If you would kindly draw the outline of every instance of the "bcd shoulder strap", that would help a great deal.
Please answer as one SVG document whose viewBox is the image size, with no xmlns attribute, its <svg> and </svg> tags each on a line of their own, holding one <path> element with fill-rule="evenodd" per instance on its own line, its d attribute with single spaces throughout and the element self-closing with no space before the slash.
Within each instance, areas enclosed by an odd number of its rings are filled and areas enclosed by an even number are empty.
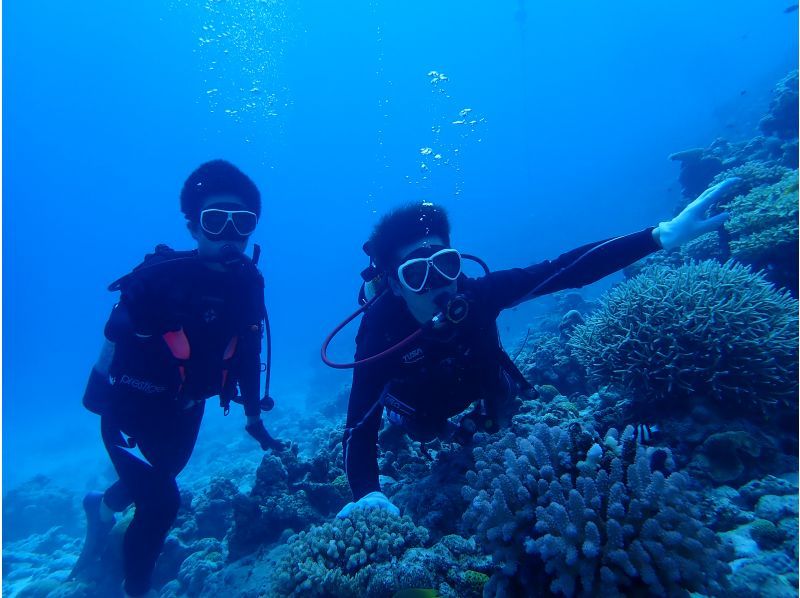
<svg viewBox="0 0 800 598">
<path fill-rule="evenodd" d="M 141 264 L 137 265 L 132 271 L 116 280 L 109 285 L 108 290 L 113 292 L 119 290 L 132 279 L 146 272 L 148 273 L 166 266 L 191 260 L 197 259 L 197 250 L 181 251 L 177 251 L 164 244 L 157 245 L 152 253 L 146 254 Z"/>
</svg>

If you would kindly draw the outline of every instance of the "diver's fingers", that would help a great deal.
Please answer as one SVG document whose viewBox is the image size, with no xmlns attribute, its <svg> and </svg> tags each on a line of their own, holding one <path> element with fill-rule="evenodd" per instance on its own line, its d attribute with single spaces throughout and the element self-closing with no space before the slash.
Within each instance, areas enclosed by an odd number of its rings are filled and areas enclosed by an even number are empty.
<svg viewBox="0 0 800 598">
<path fill-rule="evenodd" d="M 724 223 L 729 217 L 729 212 L 723 212 L 701 222 L 699 227 L 700 234 L 704 234 L 708 232 L 716 230 L 721 227 Z"/>
<path fill-rule="evenodd" d="M 693 211 L 702 212 L 726 195 L 734 187 L 742 180 L 738 177 L 731 177 L 707 189 L 685 209 L 688 211 Z"/>
</svg>

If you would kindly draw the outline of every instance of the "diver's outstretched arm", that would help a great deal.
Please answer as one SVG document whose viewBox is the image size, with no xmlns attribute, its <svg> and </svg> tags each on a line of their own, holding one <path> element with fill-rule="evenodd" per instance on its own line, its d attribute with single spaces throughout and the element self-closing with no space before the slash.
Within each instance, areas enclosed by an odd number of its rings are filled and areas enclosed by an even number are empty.
<svg viewBox="0 0 800 598">
<path fill-rule="evenodd" d="M 477 281 L 478 291 L 484 294 L 498 312 L 536 297 L 571 288 L 579 288 L 599 280 L 661 249 L 673 249 L 721 226 L 728 216 L 725 212 L 706 219 L 705 214 L 707 209 L 729 192 L 740 179 L 730 178 L 708 189 L 671 220 L 662 222 L 656 227 L 650 227 L 635 233 L 591 243 L 565 253 L 554 260 L 546 260 L 528 267 L 496 271 Z"/>
</svg>

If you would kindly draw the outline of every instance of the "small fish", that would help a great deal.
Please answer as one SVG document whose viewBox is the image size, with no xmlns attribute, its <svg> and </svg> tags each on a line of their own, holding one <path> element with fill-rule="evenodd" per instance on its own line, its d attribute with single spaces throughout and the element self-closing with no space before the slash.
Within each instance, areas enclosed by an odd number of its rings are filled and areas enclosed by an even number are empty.
<svg viewBox="0 0 800 598">
<path fill-rule="evenodd" d="M 790 14 L 797 11 L 798 10 L 798 6 L 797 4 L 793 4 L 784 9 L 783 13 Z"/>
<path fill-rule="evenodd" d="M 659 435 L 660 431 L 657 425 L 637 424 L 634 430 L 634 438 L 644 445 L 648 445 L 654 442 L 656 436 Z"/>
<path fill-rule="evenodd" d="M 400 590 L 393 595 L 393 598 L 439 598 L 438 590 L 433 589 L 422 589 L 417 588 L 413 589 Z"/>
</svg>

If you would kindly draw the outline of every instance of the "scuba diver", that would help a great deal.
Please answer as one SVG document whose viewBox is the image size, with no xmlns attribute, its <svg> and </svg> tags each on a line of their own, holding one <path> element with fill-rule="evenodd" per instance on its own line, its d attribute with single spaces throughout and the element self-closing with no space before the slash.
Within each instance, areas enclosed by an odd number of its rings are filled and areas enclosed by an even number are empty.
<svg viewBox="0 0 800 598">
<path fill-rule="evenodd" d="M 706 219 L 705 212 L 739 180 L 732 178 L 708 189 L 673 219 L 641 231 L 580 246 L 551 261 L 491 273 L 479 259 L 460 253 L 450 245 L 450 225 L 445 210 L 430 203 L 408 205 L 386 215 L 379 221 L 364 248 L 371 264 L 362 274 L 361 308 L 332 332 L 323 345 L 322 358 L 331 367 L 354 368 L 342 445 L 345 468 L 353 498 L 337 515 L 344 518 L 355 509 L 371 507 L 400 512 L 380 490 L 377 454 L 378 435 L 384 411 L 390 424 L 396 425 L 414 440 L 424 442 L 434 439 L 467 444 L 475 432 L 494 432 L 511 420 L 520 393 L 536 394 L 500 345 L 496 320 L 501 311 L 540 296 L 593 283 L 659 250 L 675 248 L 722 225 L 728 214 L 721 213 Z M 360 313 L 364 313 L 356 338 L 355 362 L 347 364 L 332 363 L 325 353 L 332 337 Z M 462 259 L 478 260 L 488 274 L 473 279 L 462 272 Z"/>
<path fill-rule="evenodd" d="M 135 512 L 123 540 L 124 592 L 126 596 L 150 595 L 152 573 L 168 532 L 176 517 L 181 499 L 175 479 L 188 462 L 195 445 L 207 398 L 218 395 L 226 416 L 232 401 L 242 403 L 247 420 L 245 429 L 264 449 L 283 449 L 285 444 L 269 435 L 260 417 L 275 404 L 268 394 L 271 352 L 263 279 L 256 265 L 259 249 L 256 244 L 252 260 L 243 253 L 261 215 L 261 196 L 254 182 L 230 162 L 216 160 L 202 164 L 186 180 L 179 199 L 189 232 L 198 245 L 191 251 L 175 251 L 161 244 L 134 271 L 114 282 L 108 289 L 122 292 L 105 326 L 103 350 L 90 375 L 83 401 L 87 409 L 100 415 L 101 436 L 119 479 L 103 493 L 91 492 L 82 500 L 87 519 L 87 538 L 71 578 L 82 572 L 102 555 L 117 513 L 134 504 Z M 264 330 L 268 333 L 265 395 L 260 398 L 261 347 Z"/>
</svg>

